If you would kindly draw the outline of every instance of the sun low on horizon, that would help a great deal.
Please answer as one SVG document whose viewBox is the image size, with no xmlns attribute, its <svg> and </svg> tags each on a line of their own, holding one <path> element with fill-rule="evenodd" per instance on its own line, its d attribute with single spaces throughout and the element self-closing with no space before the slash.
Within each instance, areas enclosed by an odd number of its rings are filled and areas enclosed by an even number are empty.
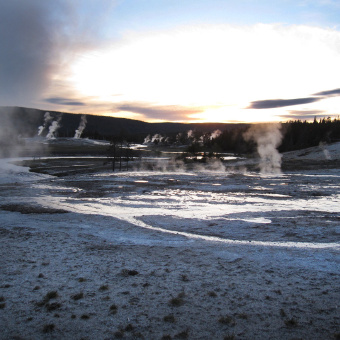
<svg viewBox="0 0 340 340">
<path fill-rule="evenodd" d="M 250 0 L 232 1 L 213 0 L 209 2 L 201 0 L 151 2 L 137 1 L 86 1 L 74 3 L 69 1 L 60 1 L 42 6 L 39 1 L 32 0 L 29 4 L 22 1 L 20 6 L 0 2 L 4 10 L 17 19 L 23 16 L 25 7 L 33 13 L 30 18 L 25 17 L 21 27 L 16 27 L 13 34 L 17 39 L 17 45 L 25 36 L 24 27 L 37 32 L 30 37 L 34 45 L 31 52 L 29 46 L 20 57 L 13 53 L 21 51 L 10 36 L 0 35 L 14 52 L 1 57 L 1 62 L 11 68 L 16 61 L 23 73 L 15 73 L 16 79 L 10 78 L 9 70 L 0 74 L 7 83 L 8 93 L 0 97 L 1 105 L 25 106 L 53 110 L 128 118 L 151 122 L 272 122 L 299 119 L 308 120 L 325 117 L 338 117 L 340 112 L 340 69 L 337 64 L 340 59 L 340 32 L 335 13 L 340 13 L 340 8 L 335 1 L 279 1 L 274 4 L 265 0 L 259 1 L 256 6 Z M 44 10 L 49 18 L 53 12 L 54 26 L 39 21 Z"/>
<path fill-rule="evenodd" d="M 327 115 L 338 114 L 339 100 L 307 101 L 294 109 L 295 105 L 276 104 L 269 108 L 253 108 L 253 103 L 269 100 L 286 100 L 310 97 L 326 88 L 334 89 L 338 84 L 334 75 L 340 76 L 337 70 L 338 55 L 334 53 L 331 43 L 327 44 L 327 38 L 339 39 L 340 35 L 334 32 L 302 26 L 288 28 L 282 25 L 267 25 L 259 24 L 251 27 L 224 25 L 196 26 L 186 26 L 161 32 L 131 33 L 121 39 L 119 44 L 115 44 L 98 53 L 82 56 L 72 64 L 70 81 L 79 96 L 92 98 L 93 104 L 97 102 L 111 102 L 111 112 L 106 114 L 152 121 L 168 120 L 176 121 L 223 122 L 255 122 L 287 120 L 294 110 L 300 115 L 317 116 L 325 111 Z M 324 59 L 328 59 L 328 64 L 324 65 Z"/>
</svg>

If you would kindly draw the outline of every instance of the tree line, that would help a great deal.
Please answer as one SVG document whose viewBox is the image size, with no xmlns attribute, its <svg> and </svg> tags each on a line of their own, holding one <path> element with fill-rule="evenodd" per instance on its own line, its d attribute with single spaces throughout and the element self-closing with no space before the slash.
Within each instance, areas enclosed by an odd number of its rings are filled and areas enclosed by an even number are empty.
<svg viewBox="0 0 340 340">
<path fill-rule="evenodd" d="M 315 118 L 313 122 L 309 122 L 303 121 L 298 120 L 289 122 L 282 125 L 283 140 L 279 149 L 280 153 L 281 152 L 291 151 L 319 145 L 321 143 L 327 143 L 327 144 L 340 141 L 340 120 L 336 118 L 332 120 L 331 117 L 318 120 Z"/>
<path fill-rule="evenodd" d="M 255 141 L 244 137 L 251 125 L 241 125 L 235 126 L 217 134 L 211 132 L 189 131 L 191 133 L 180 133 L 176 135 L 171 135 L 165 136 L 158 135 L 152 139 L 155 146 L 186 145 L 185 151 L 177 157 L 190 162 L 195 161 L 204 162 L 211 158 L 218 158 L 220 153 L 226 152 L 237 154 L 250 154 L 256 151 L 257 146 Z M 282 136 L 282 141 L 279 147 L 279 152 L 286 152 L 320 145 L 320 143 L 330 143 L 340 141 L 340 119 L 325 118 L 318 120 L 316 119 L 312 122 L 298 120 L 282 123 L 280 129 Z M 129 161 L 141 157 L 140 151 L 132 150 L 129 141 L 122 132 L 119 136 L 111 138 L 111 142 L 107 151 L 108 160 L 112 165 L 112 170 L 129 170 Z"/>
<path fill-rule="evenodd" d="M 316 117 L 313 122 L 302 121 L 300 120 L 290 121 L 281 124 L 282 142 L 279 148 L 279 152 L 286 152 L 320 145 L 320 143 L 331 143 L 340 141 L 340 120 L 338 119 L 325 118 L 317 120 Z M 245 126 L 240 126 L 234 129 L 222 132 L 218 137 L 211 139 L 207 138 L 203 146 L 206 148 L 226 152 L 230 152 L 238 154 L 253 153 L 256 149 L 256 145 L 254 141 L 245 140 L 244 135 L 249 127 Z"/>
</svg>

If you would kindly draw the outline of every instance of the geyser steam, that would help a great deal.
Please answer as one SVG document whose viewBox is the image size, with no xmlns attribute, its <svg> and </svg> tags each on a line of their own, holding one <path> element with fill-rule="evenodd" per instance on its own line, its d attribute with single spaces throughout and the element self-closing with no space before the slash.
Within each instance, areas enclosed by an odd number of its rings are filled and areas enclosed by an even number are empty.
<svg viewBox="0 0 340 340">
<path fill-rule="evenodd" d="M 44 116 L 44 121 L 43 125 L 39 126 L 38 129 L 38 135 L 39 137 L 46 128 L 49 123 L 53 118 L 50 114 L 49 112 L 46 112 Z"/>
<path fill-rule="evenodd" d="M 74 138 L 79 139 L 81 136 L 86 126 L 87 120 L 86 115 L 82 115 L 81 118 L 80 123 L 77 130 L 75 132 Z"/>
<path fill-rule="evenodd" d="M 282 124 L 278 123 L 268 123 L 266 124 L 256 124 L 251 127 L 248 131 L 244 133 L 244 138 L 249 141 L 250 140 L 254 140 L 257 145 L 257 151 L 261 159 L 260 164 L 260 171 L 263 173 L 281 173 L 281 155 L 276 148 L 281 144 L 283 136 L 280 129 Z"/>
<path fill-rule="evenodd" d="M 210 139 L 214 139 L 220 136 L 222 133 L 219 129 L 216 130 L 211 133 Z"/>
<path fill-rule="evenodd" d="M 54 139 L 57 131 L 60 126 L 59 122 L 60 123 L 62 116 L 61 114 L 57 119 L 53 121 L 49 128 L 49 131 L 46 137 L 48 139 Z"/>
</svg>

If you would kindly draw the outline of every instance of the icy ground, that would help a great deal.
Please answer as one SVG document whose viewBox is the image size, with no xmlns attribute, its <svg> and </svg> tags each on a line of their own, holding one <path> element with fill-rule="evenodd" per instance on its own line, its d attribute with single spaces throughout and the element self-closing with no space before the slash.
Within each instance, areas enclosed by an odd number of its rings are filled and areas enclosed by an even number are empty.
<svg viewBox="0 0 340 340">
<path fill-rule="evenodd" d="M 0 187 L 1 206 L 0 215 L 1 258 L 0 313 L 1 339 L 110 339 L 122 337 L 129 339 L 165 339 L 178 338 L 201 339 L 335 339 L 339 337 L 340 265 L 340 169 L 287 172 L 277 175 L 263 175 L 253 172 L 136 172 L 77 174 L 61 178 L 31 173 L 2 159 Z M 53 298 L 47 297 L 49 292 L 58 292 Z"/>
</svg>

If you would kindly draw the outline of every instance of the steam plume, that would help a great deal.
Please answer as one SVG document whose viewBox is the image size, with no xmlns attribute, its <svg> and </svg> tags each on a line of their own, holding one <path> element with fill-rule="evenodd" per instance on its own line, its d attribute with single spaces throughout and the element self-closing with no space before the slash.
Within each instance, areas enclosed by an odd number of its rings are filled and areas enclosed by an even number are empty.
<svg viewBox="0 0 340 340">
<path fill-rule="evenodd" d="M 53 118 L 50 114 L 49 112 L 46 112 L 44 116 L 44 121 L 43 125 L 39 126 L 38 129 L 38 136 L 40 136 L 47 126 L 48 124 Z"/>
<path fill-rule="evenodd" d="M 53 121 L 49 128 L 49 131 L 46 137 L 48 139 L 54 139 L 57 131 L 60 126 L 60 123 L 62 116 L 61 114 L 57 119 Z"/>
<path fill-rule="evenodd" d="M 151 142 L 151 135 L 150 134 L 146 137 L 145 138 L 143 144 L 147 144 Z"/>
<path fill-rule="evenodd" d="M 193 130 L 188 130 L 187 133 L 187 138 L 189 139 L 194 137 L 193 134 Z"/>
<path fill-rule="evenodd" d="M 151 140 L 151 142 L 155 143 L 157 140 L 157 142 L 161 140 L 162 136 L 160 134 L 157 134 L 153 135 L 153 136 Z"/>
<path fill-rule="evenodd" d="M 113 6 L 111 1 L 96 1 L 94 7 L 96 14 L 88 10 L 88 3 L 84 1 L 56 0 L 52 1 L 34 0 L 0 0 L 0 99 L 1 105 L 12 106 L 28 106 L 36 100 L 40 100 L 42 95 L 47 92 L 54 83 L 55 75 L 65 70 L 65 66 L 73 59 L 77 52 L 91 48 L 97 43 L 101 35 L 100 31 L 104 21 L 111 16 L 107 15 Z"/>
<path fill-rule="evenodd" d="M 262 124 L 254 125 L 244 134 L 244 138 L 249 141 L 250 140 L 254 140 L 257 145 L 257 151 L 261 159 L 260 166 L 260 171 L 263 173 L 280 173 L 281 169 L 281 155 L 276 148 L 281 144 L 282 138 L 282 134 L 280 130 L 281 124 L 279 123 L 272 123 L 270 124 Z"/>
<path fill-rule="evenodd" d="M 75 132 L 74 138 L 79 139 L 81 136 L 86 126 L 87 120 L 86 115 L 82 115 L 81 118 L 80 123 L 77 130 Z"/>
<path fill-rule="evenodd" d="M 211 135 L 210 139 L 214 139 L 220 136 L 222 132 L 218 129 L 214 131 L 213 131 Z"/>
<path fill-rule="evenodd" d="M 145 138 L 143 144 L 150 144 L 167 143 L 169 140 L 169 138 L 160 134 L 156 133 L 151 138 L 151 135 L 149 135 L 146 137 Z"/>
<path fill-rule="evenodd" d="M 319 143 L 319 147 L 322 151 L 324 155 L 326 160 L 331 160 L 332 158 L 330 154 L 329 150 L 327 150 L 326 145 L 325 143 L 321 142 Z"/>
</svg>

